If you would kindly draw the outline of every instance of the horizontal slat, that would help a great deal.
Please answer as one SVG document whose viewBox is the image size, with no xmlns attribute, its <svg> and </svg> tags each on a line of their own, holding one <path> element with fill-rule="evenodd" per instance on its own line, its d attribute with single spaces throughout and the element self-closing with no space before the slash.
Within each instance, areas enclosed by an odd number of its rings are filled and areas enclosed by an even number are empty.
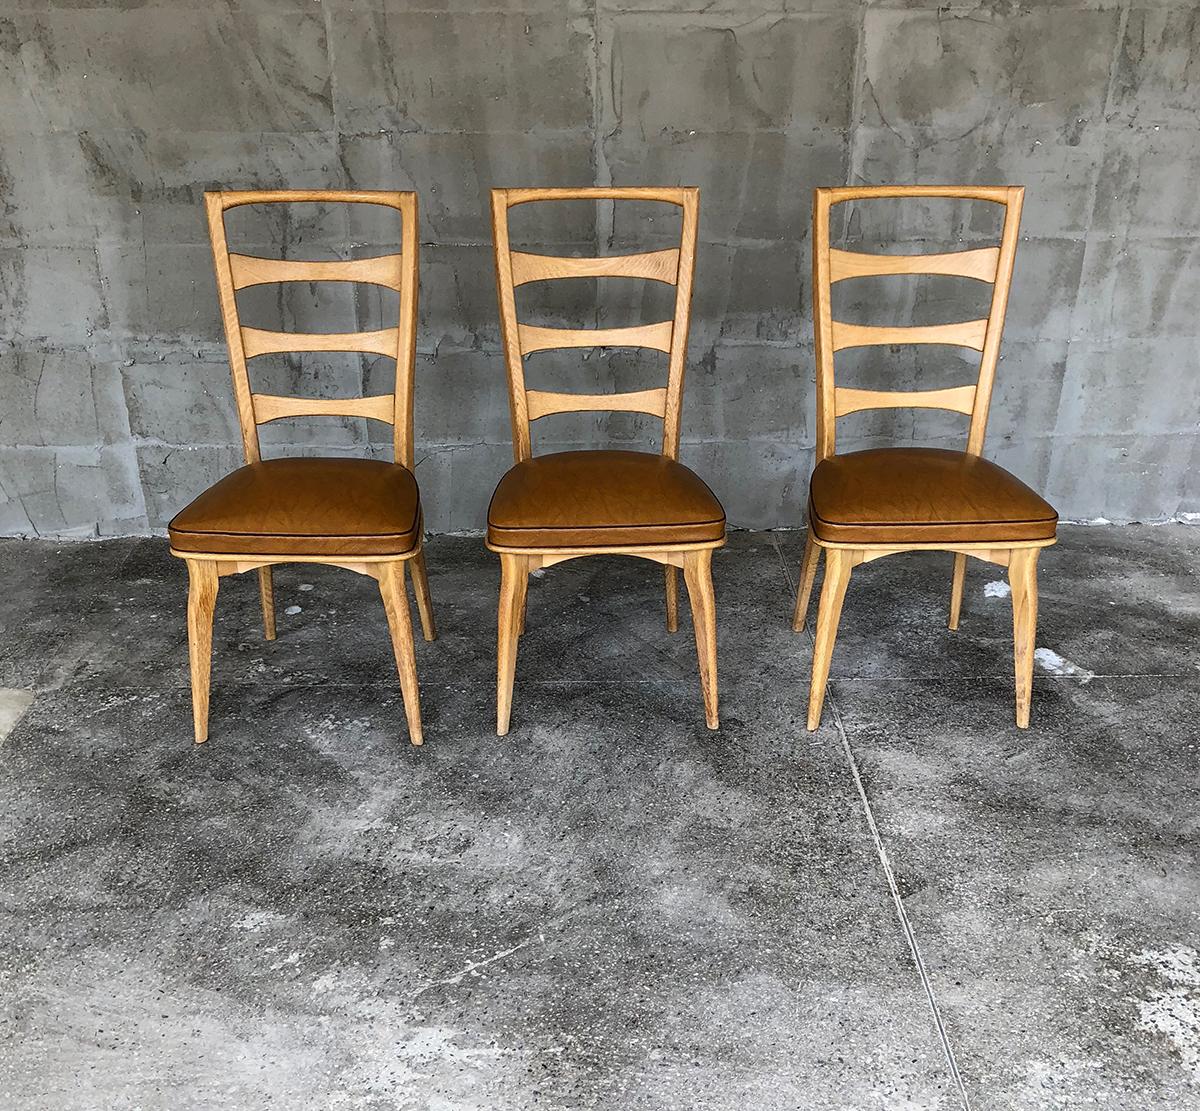
<svg viewBox="0 0 1200 1111">
<path fill-rule="evenodd" d="M 886 255 L 844 251 L 836 249 L 830 249 L 830 280 L 835 283 L 844 279 L 878 275 L 919 274 L 938 274 L 965 277 L 987 282 L 994 282 L 998 265 L 999 247 L 988 247 L 949 253 L 908 255 Z"/>
<path fill-rule="evenodd" d="M 937 390 L 917 391 L 879 391 L 839 387 L 835 388 L 835 413 L 838 417 L 861 410 L 887 408 L 923 408 L 942 409 L 967 414 L 973 411 L 976 393 L 976 386 L 962 386 Z"/>
<path fill-rule="evenodd" d="M 535 420 L 553 413 L 591 411 L 623 411 L 642 412 L 661 417 L 665 414 L 666 388 L 657 388 L 638 391 L 609 394 L 578 394 L 531 390 L 526 393 L 529 420 Z"/>
<path fill-rule="evenodd" d="M 674 285 L 678 275 L 679 249 L 668 249 L 652 252 L 601 257 L 575 257 L 549 256 L 512 251 L 511 256 L 514 286 L 519 286 L 528 282 L 567 278 L 620 277 L 648 279 Z"/>
<path fill-rule="evenodd" d="M 287 203 L 368 203 L 399 209 L 406 198 L 416 194 L 392 191 L 362 190 L 327 190 L 294 189 L 290 190 L 243 190 L 221 191 L 209 195 L 218 196 L 224 209 L 250 204 Z"/>
<path fill-rule="evenodd" d="M 370 283 L 387 287 L 398 291 L 401 286 L 402 255 L 394 254 L 357 260 L 315 261 L 275 259 L 231 253 L 229 257 L 235 290 L 268 283 L 332 281 Z"/>
<path fill-rule="evenodd" d="M 946 185 L 918 185 L 904 186 L 847 186 L 824 188 L 819 191 L 828 196 L 831 204 L 857 200 L 886 199 L 944 198 L 1007 203 L 1010 197 L 1010 187 L 1004 186 L 981 187 Z"/>
<path fill-rule="evenodd" d="M 397 354 L 398 337 L 396 328 L 354 333 L 296 333 L 267 331 L 243 326 L 241 330 L 245 357 L 250 358 L 267 353 L 324 351 L 373 353 L 393 357 Z"/>
<path fill-rule="evenodd" d="M 256 424 L 262 424 L 283 418 L 319 415 L 336 415 L 369 418 L 393 423 L 395 410 L 395 399 L 393 394 L 341 399 L 321 399 L 263 394 L 252 394 Z"/>
<path fill-rule="evenodd" d="M 495 192 L 503 192 L 508 205 L 512 206 L 537 201 L 566 200 L 620 200 L 657 201 L 683 206 L 685 195 L 698 192 L 695 187 L 599 187 L 536 188 L 513 188 Z"/>
<path fill-rule="evenodd" d="M 670 353 L 673 325 L 670 320 L 641 326 L 605 329 L 571 329 L 538 327 L 520 324 L 518 328 L 522 353 L 527 354 L 548 349 L 594 347 L 644 347 Z"/>
<path fill-rule="evenodd" d="M 919 344 L 943 344 L 970 348 L 982 352 L 988 322 L 985 318 L 942 325 L 886 327 L 849 324 L 837 321 L 832 322 L 833 351 L 865 346 Z"/>
</svg>

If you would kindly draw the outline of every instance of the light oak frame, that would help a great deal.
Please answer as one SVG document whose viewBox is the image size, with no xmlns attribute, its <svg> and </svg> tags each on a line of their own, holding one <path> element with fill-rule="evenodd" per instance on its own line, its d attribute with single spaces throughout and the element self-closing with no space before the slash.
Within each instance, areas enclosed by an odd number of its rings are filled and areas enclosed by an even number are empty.
<svg viewBox="0 0 1200 1111">
<path fill-rule="evenodd" d="M 508 381 L 515 462 L 532 458 L 531 422 L 553 413 L 591 411 L 634 411 L 663 419 L 662 455 L 677 460 L 698 225 L 698 188 L 598 188 L 568 189 L 493 189 L 491 196 L 498 297 Z M 726 543 L 722 540 L 702 543 L 616 547 L 565 548 L 486 546 L 501 557 L 501 583 L 498 616 L 497 692 L 497 735 L 508 734 L 518 641 L 524 630 L 528 577 L 531 571 L 590 555 L 626 555 L 664 564 L 667 630 L 673 634 L 678 628 L 677 581 L 682 569 L 692 611 L 706 721 L 710 730 L 719 728 L 715 604 L 711 573 L 712 552 Z M 666 250 L 603 257 L 567 258 L 511 250 L 507 212 L 514 206 L 532 202 L 565 200 L 612 201 L 638 200 L 671 203 L 682 210 L 680 247 Z M 677 288 L 673 319 L 636 327 L 603 329 L 539 328 L 519 323 L 514 289 L 528 282 L 591 277 L 630 277 L 661 282 Z M 573 394 L 527 389 L 525 382 L 523 356 L 540 350 L 600 346 L 649 347 L 669 355 L 666 387 L 613 394 Z"/>
<path fill-rule="evenodd" d="M 816 464 L 836 453 L 836 418 L 863 409 L 908 407 L 950 410 L 970 416 L 966 452 L 977 457 L 982 451 L 1014 262 L 1024 190 L 1020 187 L 882 186 L 815 189 L 813 209 L 813 288 L 817 391 Z M 793 629 L 803 631 L 821 553 L 825 554 L 826 568 L 817 617 L 807 723 L 809 731 L 818 728 L 841 610 L 852 570 L 855 566 L 904 551 L 933 550 L 953 552 L 954 558 L 948 628 L 958 629 L 967 556 L 1007 568 L 1013 609 L 1016 722 L 1021 729 L 1029 725 L 1038 594 L 1036 568 L 1040 550 L 1055 543 L 1054 539 L 1023 542 L 870 544 L 831 543 L 817 538 L 809 521 L 793 620 Z M 830 211 L 833 205 L 863 200 L 945 198 L 997 203 L 1005 207 L 1000 245 L 943 254 L 881 255 L 844 251 L 830 247 Z M 832 284 L 865 275 L 938 274 L 966 277 L 993 285 L 987 319 L 920 327 L 879 327 L 841 323 L 832 318 Z M 947 343 L 981 352 L 976 385 L 925 391 L 881 391 L 850 389 L 834 385 L 834 358 L 836 351 L 855 346 Z"/>
<path fill-rule="evenodd" d="M 314 415 L 367 417 L 392 424 L 394 459 L 410 470 L 414 469 L 413 404 L 418 285 L 417 197 L 414 192 L 318 190 L 206 191 L 205 206 L 245 459 L 248 464 L 261 461 L 258 426 L 281 418 Z M 188 629 L 195 742 L 207 740 L 213 618 L 220 577 L 254 571 L 258 573 L 266 640 L 276 636 L 272 568 L 282 562 L 333 565 L 377 580 L 387 616 L 402 692 L 410 742 L 419 746 L 423 740 L 412 628 L 405 582 L 405 566 L 409 565 L 425 640 L 435 640 L 436 631 L 422 547 L 423 528 L 419 522 L 414 549 L 399 555 L 311 556 L 282 551 L 271 556 L 170 551 L 186 562 L 189 574 Z M 395 209 L 401 221 L 401 252 L 357 261 L 304 261 L 262 258 L 229 252 L 224 213 L 241 205 L 306 202 L 371 204 Z M 251 285 L 294 282 L 339 281 L 384 285 L 400 294 L 397 327 L 369 332 L 326 334 L 269 332 L 242 325 L 235 293 Z M 396 369 L 393 394 L 344 399 L 295 398 L 252 392 L 246 361 L 268 352 L 328 351 L 374 353 L 394 358 Z"/>
</svg>

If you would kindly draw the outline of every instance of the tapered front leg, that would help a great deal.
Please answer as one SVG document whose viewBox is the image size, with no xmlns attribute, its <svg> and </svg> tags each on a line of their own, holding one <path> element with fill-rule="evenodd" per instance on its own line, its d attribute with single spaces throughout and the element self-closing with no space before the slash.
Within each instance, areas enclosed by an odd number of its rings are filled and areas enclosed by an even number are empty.
<svg viewBox="0 0 1200 1111">
<path fill-rule="evenodd" d="M 276 639 L 276 626 L 272 567 L 265 566 L 258 569 L 258 575 L 265 639 L 271 641 Z"/>
<path fill-rule="evenodd" d="M 807 533 L 793 618 L 793 629 L 797 632 L 804 630 L 809 605 L 822 550 L 816 543 L 810 526 Z"/>
<path fill-rule="evenodd" d="M 1011 550 L 1009 558 L 1008 575 L 1010 585 L 1013 611 L 1016 722 L 1019 728 L 1027 728 L 1030 720 L 1033 662 L 1035 647 L 1038 604 L 1037 565 L 1040 548 Z"/>
<path fill-rule="evenodd" d="M 424 639 L 428 642 L 434 641 L 437 635 L 431 596 L 429 586 L 423 549 L 409 561 L 411 567 L 413 583 Z"/>
<path fill-rule="evenodd" d="M 955 553 L 954 561 L 948 626 L 950 630 L 958 630 L 961 606 L 963 596 L 967 556 L 961 553 Z"/>
<path fill-rule="evenodd" d="M 500 553 L 501 579 L 498 609 L 497 666 L 497 735 L 504 736 L 509 730 L 516 658 L 529 569 L 527 558 L 522 555 L 512 555 Z"/>
<path fill-rule="evenodd" d="M 389 626 L 402 694 L 411 745 L 420 746 L 423 742 L 413 632 L 404 580 L 404 563 L 399 561 L 378 564 L 378 583 Z"/>
<path fill-rule="evenodd" d="M 714 730 L 719 728 L 715 599 L 711 574 L 712 549 L 683 553 L 684 578 L 690 599 L 707 727 Z"/>
<path fill-rule="evenodd" d="M 666 626 L 668 633 L 675 634 L 678 630 L 678 569 L 674 566 L 668 564 L 665 568 L 665 592 L 666 614 Z"/>
<path fill-rule="evenodd" d="M 844 599 L 852 568 L 861 560 L 861 552 L 830 548 L 826 550 L 826 566 L 819 606 L 814 646 L 807 724 L 809 731 L 817 730 L 820 722 L 832 655 Z"/>
<path fill-rule="evenodd" d="M 189 587 L 187 611 L 187 622 L 195 743 L 202 743 L 207 740 L 212 647 L 212 628 L 219 583 L 218 566 L 215 561 L 188 559 Z"/>
</svg>

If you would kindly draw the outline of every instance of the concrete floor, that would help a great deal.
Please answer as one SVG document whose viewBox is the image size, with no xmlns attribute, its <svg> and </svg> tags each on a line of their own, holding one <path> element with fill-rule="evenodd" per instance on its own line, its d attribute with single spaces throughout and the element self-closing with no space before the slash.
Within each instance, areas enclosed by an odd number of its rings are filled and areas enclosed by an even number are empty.
<svg viewBox="0 0 1200 1111">
<path fill-rule="evenodd" d="M 1045 554 L 1032 729 L 1013 726 L 1009 612 L 998 569 L 972 562 L 960 633 L 944 629 L 950 557 L 903 556 L 861 568 L 851 586 L 822 730 L 803 730 L 811 640 L 788 626 L 801 534 L 738 534 L 716 561 L 723 721 L 719 734 L 704 729 L 689 621 L 674 638 L 663 632 L 660 570 L 636 561 L 596 559 L 559 566 L 533 581 L 509 738 L 493 735 L 495 561 L 476 540 L 434 539 L 427 548 L 441 639 L 417 646 L 427 745 L 416 751 L 400 741 L 402 713 L 382 609 L 371 582 L 339 571 L 294 567 L 277 571 L 280 640 L 261 640 L 254 576 L 223 581 L 217 613 L 211 743 L 191 744 L 182 569 L 155 539 L 78 545 L 0 542 L 0 686 L 36 694 L 0 696 L 0 721 L 18 719 L 0 748 L 0 1106 L 27 1109 L 329 1108 L 334 1109 L 825 1109 L 1194 1108 L 1200 1103 L 1200 725 L 1200 531 L 1183 527 L 1063 529 L 1063 543 Z"/>
</svg>

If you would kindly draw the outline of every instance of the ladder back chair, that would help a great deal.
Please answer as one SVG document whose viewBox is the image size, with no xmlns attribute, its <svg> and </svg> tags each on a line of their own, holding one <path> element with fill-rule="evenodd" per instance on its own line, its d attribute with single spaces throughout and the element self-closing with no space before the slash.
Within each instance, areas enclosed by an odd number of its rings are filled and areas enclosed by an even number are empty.
<svg viewBox="0 0 1200 1111">
<path fill-rule="evenodd" d="M 677 460 L 697 234 L 699 191 L 694 188 L 493 189 L 492 214 L 499 304 L 508 379 L 515 464 L 499 482 L 488 510 L 487 547 L 501 557 L 501 583 L 498 615 L 497 734 L 508 733 L 518 640 L 524 628 L 528 574 L 537 569 L 587 555 L 616 554 L 639 557 L 665 565 L 667 629 L 677 631 L 677 574 L 682 569 L 692 611 L 706 720 L 710 729 L 718 728 L 715 606 L 711 574 L 712 552 L 725 543 L 725 512 L 704 481 Z M 526 203 L 567 200 L 667 202 L 681 209 L 682 231 L 678 248 L 604 257 L 556 257 L 511 250 L 509 239 L 509 208 Z M 514 289 L 529 282 L 599 277 L 643 279 L 675 286 L 674 318 L 640 326 L 587 329 L 537 327 L 518 322 Z M 523 357 L 552 348 L 645 347 L 668 355 L 666 387 L 607 394 L 564 393 L 526 388 Z M 659 454 L 601 449 L 533 455 L 530 424 L 552 413 L 626 411 L 650 414 L 663 420 L 662 448 Z"/>
<path fill-rule="evenodd" d="M 266 640 L 275 639 L 272 566 L 293 562 L 334 565 L 377 579 L 389 625 L 412 745 L 423 743 L 413 641 L 404 570 L 409 565 L 425 640 L 433 640 L 436 633 L 422 549 L 423 525 L 418 487 L 413 474 L 413 393 L 418 285 L 417 198 L 413 192 L 288 190 L 207 192 L 205 204 L 246 465 L 219 480 L 176 515 L 168 527 L 172 554 L 186 561 L 189 574 L 188 627 L 195 741 L 207 740 L 213 616 L 220 577 L 255 570 L 258 574 Z M 396 210 L 403 244 L 399 253 L 346 261 L 301 261 L 231 253 L 226 240 L 225 212 L 237 206 L 306 202 L 370 204 Z M 390 288 L 399 294 L 399 317 L 396 327 L 349 333 L 274 332 L 242 325 L 236 295 L 239 290 L 262 284 L 319 281 L 366 283 Z M 247 361 L 271 352 L 369 352 L 395 360 L 395 382 L 392 394 L 340 399 L 289 397 L 252 391 Z M 261 458 L 258 426 L 278 419 L 313 415 L 364 417 L 393 424 L 393 461 L 338 458 Z"/>
<path fill-rule="evenodd" d="M 807 726 L 818 728 L 841 609 L 853 567 L 906 550 L 943 550 L 955 553 L 948 627 L 958 628 L 967 555 L 1006 567 L 1012 596 L 1017 726 L 1028 727 L 1037 613 L 1037 561 L 1041 549 L 1056 542 L 1057 513 L 1044 499 L 1010 473 L 981 457 L 1016 248 L 1023 194 L 1020 187 L 884 186 L 815 189 L 814 198 L 813 286 L 818 418 L 815 463 L 807 508 L 808 530 L 792 627 L 802 631 L 822 551 L 827 560 L 816 627 Z M 1005 210 L 999 245 L 941 254 L 885 255 L 838 250 L 830 246 L 831 206 L 863 199 L 950 198 L 998 204 Z M 989 315 L 982 319 L 926 326 L 886 327 L 843 323 L 832 318 L 832 284 L 866 275 L 951 275 L 987 283 L 992 287 Z M 981 353 L 976 383 L 946 389 L 903 391 L 853 389 L 834 384 L 835 352 L 854 347 L 901 344 L 947 344 Z M 964 452 L 916 447 L 881 448 L 836 455 L 836 419 L 863 409 L 929 408 L 953 411 L 970 417 Z"/>
</svg>

